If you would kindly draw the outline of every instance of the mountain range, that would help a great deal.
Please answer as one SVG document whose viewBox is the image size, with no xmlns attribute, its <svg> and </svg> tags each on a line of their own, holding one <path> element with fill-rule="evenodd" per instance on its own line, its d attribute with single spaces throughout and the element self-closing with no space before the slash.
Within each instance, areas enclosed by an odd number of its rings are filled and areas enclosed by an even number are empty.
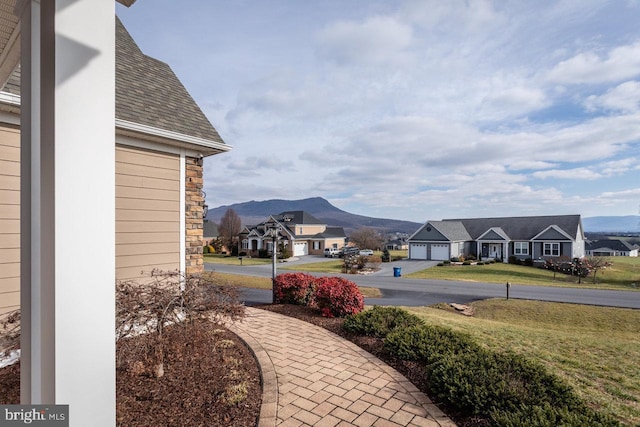
<svg viewBox="0 0 640 427">
<path fill-rule="evenodd" d="M 270 215 L 288 211 L 306 211 L 324 223 L 329 225 L 343 227 L 348 235 L 355 230 L 365 227 L 373 228 L 384 234 L 402 233 L 411 235 L 424 223 L 392 219 L 377 218 L 349 213 L 334 206 L 324 198 L 316 197 L 298 200 L 290 200 L 274 199 L 262 201 L 252 201 L 222 206 L 210 209 L 207 215 L 208 220 L 218 223 L 227 210 L 231 208 L 240 216 L 243 225 L 254 225 L 263 221 Z M 585 232 L 640 232 L 640 216 L 635 215 L 627 216 L 597 216 L 582 219 Z"/>
<path fill-rule="evenodd" d="M 316 197 L 299 200 L 287 200 L 275 199 L 263 201 L 252 201 L 217 207 L 209 210 L 207 216 L 208 220 L 218 223 L 228 208 L 232 208 L 240 217 L 243 225 L 255 225 L 265 220 L 270 215 L 288 211 L 306 211 L 324 223 L 333 226 L 343 227 L 348 235 L 356 229 L 367 227 L 375 229 L 384 234 L 400 233 L 413 234 L 423 223 L 391 219 L 376 218 L 353 214 L 342 210 L 334 206 L 325 199 L 320 197 Z"/>
</svg>

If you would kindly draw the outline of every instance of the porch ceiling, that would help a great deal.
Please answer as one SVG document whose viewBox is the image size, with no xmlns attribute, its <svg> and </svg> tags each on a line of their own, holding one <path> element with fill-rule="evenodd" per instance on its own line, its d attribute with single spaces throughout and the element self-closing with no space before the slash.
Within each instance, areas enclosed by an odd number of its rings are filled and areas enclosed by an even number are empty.
<svg viewBox="0 0 640 427">
<path fill-rule="evenodd" d="M 20 62 L 20 23 L 17 15 L 18 11 L 15 9 L 20 9 L 25 0 L 21 0 L 17 7 L 18 0 L 0 0 L 0 88 L 3 88 Z M 136 0 L 115 0 L 128 7 L 132 5 Z"/>
</svg>

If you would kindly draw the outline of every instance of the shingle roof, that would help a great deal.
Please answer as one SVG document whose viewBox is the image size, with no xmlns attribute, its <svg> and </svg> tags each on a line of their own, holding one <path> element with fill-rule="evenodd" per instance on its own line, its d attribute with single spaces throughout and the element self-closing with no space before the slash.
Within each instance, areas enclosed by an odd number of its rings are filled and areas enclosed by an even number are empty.
<svg viewBox="0 0 640 427">
<path fill-rule="evenodd" d="M 626 242 L 620 240 L 614 239 L 601 239 L 593 242 L 589 242 L 585 245 L 587 250 L 595 250 L 608 248 L 613 250 L 626 252 L 630 251 L 634 249 L 634 247 Z"/>
<path fill-rule="evenodd" d="M 127 121 L 222 143 L 221 137 L 167 64 L 143 54 L 121 22 L 116 17 L 116 118 Z"/>
<path fill-rule="evenodd" d="M 320 238 L 341 238 L 346 237 L 346 234 L 343 227 L 327 227 L 325 231 L 316 235 L 315 236 L 315 237 Z"/>
<path fill-rule="evenodd" d="M 451 241 L 466 241 L 471 240 L 471 238 L 461 221 L 428 221 L 432 226 L 444 236 Z"/>
<path fill-rule="evenodd" d="M 305 211 L 287 211 L 273 216 L 277 221 L 282 222 L 286 222 L 299 225 L 302 224 L 325 224 Z"/>
<path fill-rule="evenodd" d="M 493 227 L 500 227 L 507 235 L 512 240 L 520 240 L 525 241 L 529 240 L 550 226 L 555 225 L 559 227 L 569 235 L 575 238 L 578 232 L 578 226 L 581 222 L 580 215 L 558 215 L 554 216 L 539 216 L 517 217 L 491 218 L 457 219 L 448 219 L 441 222 L 459 222 L 463 224 L 473 240 L 475 240 L 486 231 Z"/>
</svg>

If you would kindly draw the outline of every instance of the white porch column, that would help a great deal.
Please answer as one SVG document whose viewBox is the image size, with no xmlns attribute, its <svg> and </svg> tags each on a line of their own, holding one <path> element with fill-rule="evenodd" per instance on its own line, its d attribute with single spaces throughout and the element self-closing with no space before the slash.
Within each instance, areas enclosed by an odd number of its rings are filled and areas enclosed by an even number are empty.
<svg viewBox="0 0 640 427">
<path fill-rule="evenodd" d="M 115 426 L 115 296 L 114 292 L 115 272 L 115 7 L 113 0 L 22 0 L 16 8 L 21 17 L 22 57 L 22 127 L 21 243 L 22 367 L 21 399 L 23 404 L 70 404 L 70 426 Z"/>
</svg>

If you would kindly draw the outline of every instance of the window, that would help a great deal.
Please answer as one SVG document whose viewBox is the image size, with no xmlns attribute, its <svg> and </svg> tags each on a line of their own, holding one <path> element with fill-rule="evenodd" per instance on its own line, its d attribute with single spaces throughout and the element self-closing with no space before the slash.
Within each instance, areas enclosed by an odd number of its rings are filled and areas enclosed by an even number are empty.
<svg viewBox="0 0 640 427">
<path fill-rule="evenodd" d="M 246 249 L 245 250 L 249 248 L 248 240 L 244 239 L 242 242 L 242 249 Z"/>
<path fill-rule="evenodd" d="M 529 251 L 528 244 L 528 242 L 515 242 L 514 245 L 514 254 L 517 255 L 528 255 Z"/>
<path fill-rule="evenodd" d="M 315 250 L 319 250 L 320 248 L 320 242 L 318 241 L 314 241 L 313 244 L 313 249 Z"/>
<path fill-rule="evenodd" d="M 544 243 L 543 250 L 543 255 L 546 256 L 560 256 L 560 244 L 558 243 Z"/>
</svg>

